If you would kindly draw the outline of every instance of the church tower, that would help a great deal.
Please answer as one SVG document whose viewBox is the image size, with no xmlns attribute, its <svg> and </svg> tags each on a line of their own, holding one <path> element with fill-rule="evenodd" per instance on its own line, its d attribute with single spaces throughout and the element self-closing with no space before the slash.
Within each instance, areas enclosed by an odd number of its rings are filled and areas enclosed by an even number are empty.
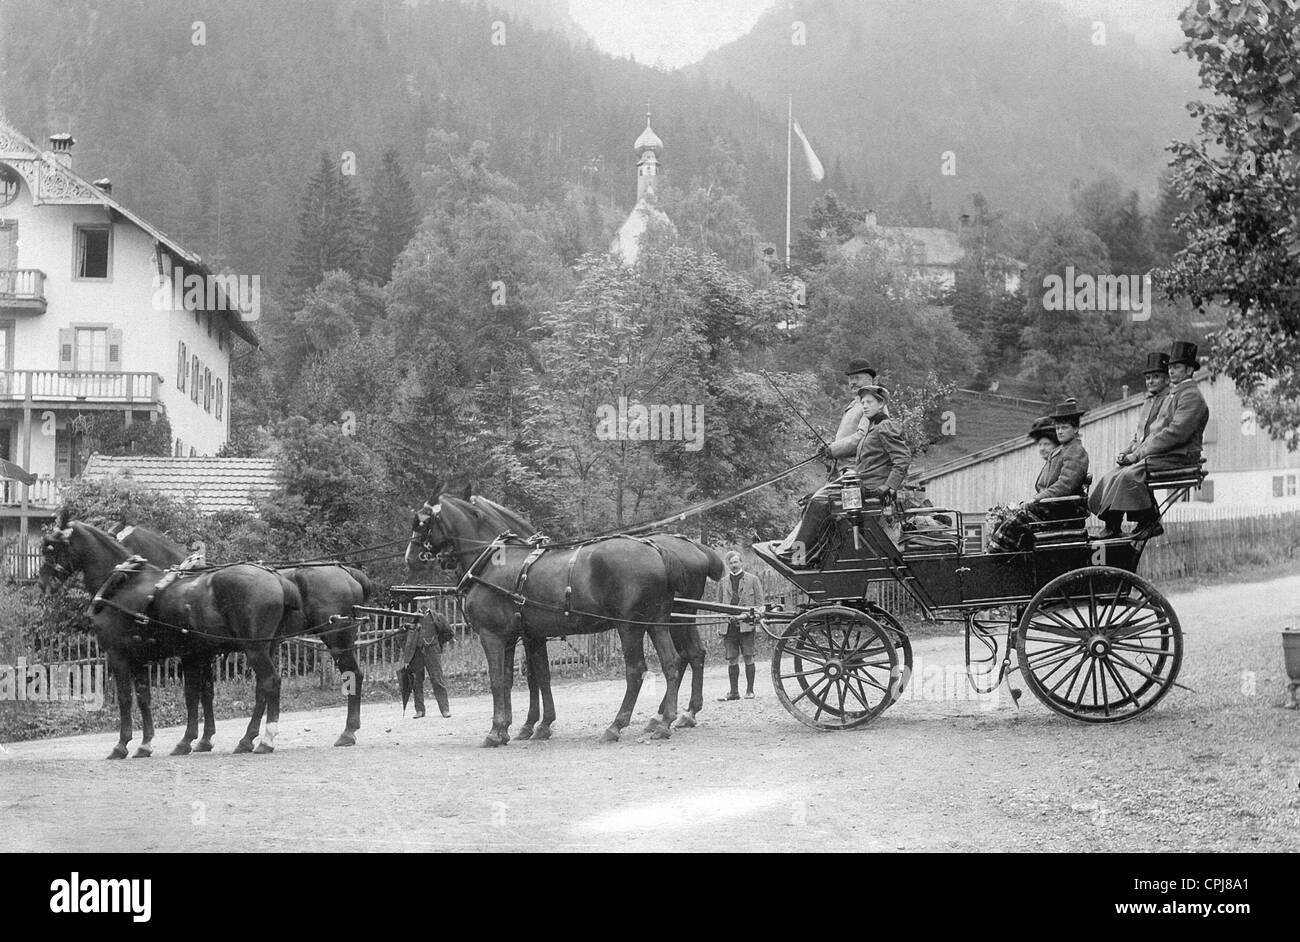
<svg viewBox="0 0 1300 942">
<path fill-rule="evenodd" d="M 662 171 L 660 160 L 664 144 L 650 127 L 650 113 L 646 112 L 647 126 L 633 145 L 637 158 L 637 199 L 638 203 L 654 191 Z"/>
</svg>

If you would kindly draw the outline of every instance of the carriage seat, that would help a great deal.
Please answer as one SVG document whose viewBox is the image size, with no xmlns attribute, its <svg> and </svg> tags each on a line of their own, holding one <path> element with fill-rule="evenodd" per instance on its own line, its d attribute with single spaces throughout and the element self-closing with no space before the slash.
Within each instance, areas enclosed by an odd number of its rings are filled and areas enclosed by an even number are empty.
<svg viewBox="0 0 1300 942">
<path fill-rule="evenodd" d="M 899 546 L 904 552 L 925 553 L 956 553 L 961 546 L 960 518 L 956 511 L 943 508 L 919 507 L 902 511 L 903 523 Z"/>
<path fill-rule="evenodd" d="M 1204 467 L 1206 460 L 1203 456 L 1195 465 L 1165 469 L 1147 471 L 1147 486 L 1153 490 L 1176 489 L 1188 487 L 1199 488 L 1208 474 Z"/>
</svg>

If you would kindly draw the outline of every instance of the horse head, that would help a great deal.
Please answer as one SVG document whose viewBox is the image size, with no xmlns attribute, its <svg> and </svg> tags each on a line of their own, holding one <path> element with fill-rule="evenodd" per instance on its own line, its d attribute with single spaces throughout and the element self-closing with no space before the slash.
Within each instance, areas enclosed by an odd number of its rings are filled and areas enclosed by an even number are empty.
<svg viewBox="0 0 1300 942">
<path fill-rule="evenodd" d="M 43 594 L 50 594 L 55 583 L 66 582 L 79 568 L 72 545 L 73 529 L 67 525 L 66 511 L 61 511 L 54 524 L 45 530 L 42 540 L 40 553 L 41 563 L 38 575 L 38 584 Z"/>
</svg>

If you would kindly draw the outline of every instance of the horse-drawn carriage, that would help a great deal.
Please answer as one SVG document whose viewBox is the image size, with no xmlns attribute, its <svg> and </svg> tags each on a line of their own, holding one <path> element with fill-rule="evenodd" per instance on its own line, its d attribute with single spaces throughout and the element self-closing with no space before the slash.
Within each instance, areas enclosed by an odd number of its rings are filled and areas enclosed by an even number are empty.
<svg viewBox="0 0 1300 942">
<path fill-rule="evenodd" d="M 693 607 L 756 619 L 776 640 L 772 661 L 772 679 L 778 700 L 801 722 L 819 729 L 853 729 L 869 723 L 900 698 L 912 672 L 912 645 L 900 621 L 872 599 L 874 585 L 894 581 L 905 589 L 928 619 L 965 625 L 967 677 L 978 693 L 990 693 L 1017 669 L 1032 691 L 1051 710 L 1086 723 L 1125 722 L 1155 706 L 1176 682 L 1183 651 L 1180 621 L 1163 595 L 1135 572 L 1147 541 L 1141 535 L 1102 540 L 1090 536 L 1085 526 L 1088 512 L 1081 497 L 1056 498 L 1070 504 L 1042 527 L 1030 551 L 995 553 L 967 549 L 961 511 L 927 508 L 901 512 L 902 518 L 925 518 L 930 527 L 894 538 L 885 523 L 893 510 L 863 496 L 851 479 L 832 494 L 832 513 L 819 566 L 798 568 L 778 554 L 775 542 L 754 544 L 755 553 L 807 597 L 798 611 L 746 610 L 720 604 L 692 602 Z M 1206 477 L 1202 468 L 1151 473 L 1149 487 L 1165 492 L 1159 515 Z M 786 623 L 775 631 L 767 623 Z"/>
</svg>

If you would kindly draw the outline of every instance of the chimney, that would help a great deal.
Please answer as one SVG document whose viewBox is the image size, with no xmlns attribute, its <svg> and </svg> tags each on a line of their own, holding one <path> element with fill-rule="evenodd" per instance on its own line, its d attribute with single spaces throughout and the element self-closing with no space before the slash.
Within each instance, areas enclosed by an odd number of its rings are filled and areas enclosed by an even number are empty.
<svg viewBox="0 0 1300 942">
<path fill-rule="evenodd" d="M 875 211 L 867 211 L 864 215 L 864 223 L 867 229 L 877 229 L 877 215 Z"/>
<path fill-rule="evenodd" d="M 959 235 L 963 233 L 970 222 L 970 215 L 966 213 L 962 213 L 959 217 L 958 222 L 958 233 Z"/>
<path fill-rule="evenodd" d="M 71 151 L 75 141 L 71 134 L 65 132 L 49 136 L 49 141 L 51 149 L 56 160 L 65 167 L 72 169 L 72 156 Z"/>
<path fill-rule="evenodd" d="M 111 195 L 112 189 L 112 181 L 108 178 L 101 178 L 91 184 L 106 194 Z"/>
</svg>

